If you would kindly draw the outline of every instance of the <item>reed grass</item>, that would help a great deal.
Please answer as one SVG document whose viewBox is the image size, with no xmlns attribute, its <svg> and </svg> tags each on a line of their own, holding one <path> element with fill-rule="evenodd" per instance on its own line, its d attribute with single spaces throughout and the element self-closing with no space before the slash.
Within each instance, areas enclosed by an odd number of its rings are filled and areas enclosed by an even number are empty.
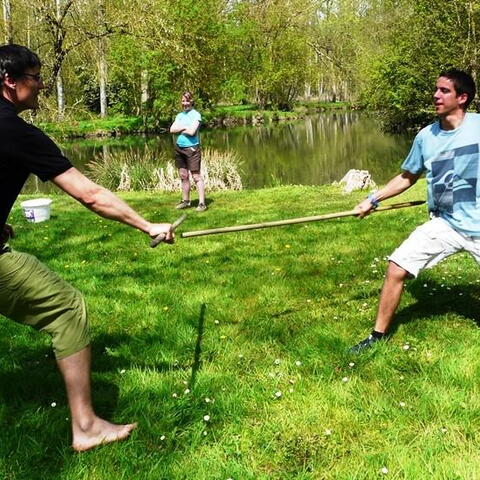
<svg viewBox="0 0 480 480">
<path fill-rule="evenodd" d="M 181 188 L 177 170 L 169 157 L 165 154 L 159 156 L 147 147 L 142 153 L 137 150 L 127 150 L 111 154 L 107 157 L 99 156 L 87 164 L 87 174 L 95 181 L 114 191 L 143 191 L 176 192 Z M 201 172 L 204 179 L 206 190 L 210 192 L 226 190 L 243 190 L 240 174 L 240 162 L 236 153 L 230 151 L 222 152 L 206 147 L 202 152 Z"/>
</svg>

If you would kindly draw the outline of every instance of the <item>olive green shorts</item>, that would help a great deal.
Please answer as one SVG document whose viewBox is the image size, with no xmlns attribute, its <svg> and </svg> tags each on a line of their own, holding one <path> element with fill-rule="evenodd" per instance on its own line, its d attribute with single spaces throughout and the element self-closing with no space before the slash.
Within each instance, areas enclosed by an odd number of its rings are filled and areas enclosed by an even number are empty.
<svg viewBox="0 0 480 480">
<path fill-rule="evenodd" d="M 17 322 L 47 333 L 51 336 L 54 352 L 57 359 L 61 359 L 79 351 L 86 347 L 90 342 L 90 337 L 85 304 L 83 297 L 78 291 L 45 266 L 32 255 L 14 251 L 5 246 L 0 255 L 0 314 Z"/>
</svg>

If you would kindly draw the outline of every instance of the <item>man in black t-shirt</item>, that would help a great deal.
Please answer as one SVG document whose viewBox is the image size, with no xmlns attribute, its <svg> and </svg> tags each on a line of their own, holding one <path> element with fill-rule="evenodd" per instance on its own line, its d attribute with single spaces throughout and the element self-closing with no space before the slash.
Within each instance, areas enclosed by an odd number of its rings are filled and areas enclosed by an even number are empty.
<svg viewBox="0 0 480 480">
<path fill-rule="evenodd" d="M 85 306 L 82 295 L 75 289 L 42 264 L 33 256 L 12 250 L 6 245 L 13 232 L 12 227 L 6 224 L 7 217 L 29 174 L 33 173 L 44 181 L 49 180 L 98 215 L 127 224 L 153 237 L 164 234 L 167 242 L 174 242 L 170 223 L 156 224 L 147 221 L 110 191 L 92 182 L 70 164 L 53 141 L 37 128 L 27 123 L 17 115 L 21 111 L 38 108 L 38 94 L 44 86 L 40 73 L 41 65 L 38 56 L 25 47 L 14 45 L 0 46 L 0 287 L 0 314 L 50 334 L 58 365 L 65 382 L 72 420 L 73 448 L 78 451 L 86 450 L 100 444 L 120 440 L 129 436 L 136 424 L 115 425 L 96 416 L 92 406 L 90 387 L 90 339 Z"/>
</svg>

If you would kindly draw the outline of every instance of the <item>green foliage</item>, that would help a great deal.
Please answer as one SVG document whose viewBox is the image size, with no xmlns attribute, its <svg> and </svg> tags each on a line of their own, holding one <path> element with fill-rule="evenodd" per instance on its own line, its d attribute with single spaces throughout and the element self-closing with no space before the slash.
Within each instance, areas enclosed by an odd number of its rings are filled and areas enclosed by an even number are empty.
<svg viewBox="0 0 480 480">
<path fill-rule="evenodd" d="M 242 69 L 242 75 L 249 86 L 251 94 L 254 93 L 256 102 L 263 108 L 267 107 L 285 109 L 291 109 L 294 101 L 298 96 L 305 83 L 306 78 L 307 40 L 305 27 L 312 9 L 312 3 L 295 0 L 281 0 L 274 2 L 263 2 L 246 1 L 237 3 L 232 11 L 233 22 L 238 26 L 232 31 L 236 41 L 234 45 L 234 57 L 237 67 Z"/>
<path fill-rule="evenodd" d="M 135 25 L 132 34 L 139 44 L 143 61 L 143 68 L 147 69 L 150 79 L 152 111 L 153 115 L 170 113 L 177 109 L 181 92 L 185 90 L 191 90 L 198 96 L 199 105 L 207 105 L 218 100 L 218 94 L 226 72 L 222 64 L 225 57 L 224 52 L 225 35 L 221 8 L 224 3 L 219 0 L 207 0 L 201 3 L 191 0 L 180 2 L 169 0 L 160 3 L 154 1 L 153 14 L 141 25 Z"/>
<path fill-rule="evenodd" d="M 124 133 L 134 133 L 142 130 L 144 126 L 140 117 L 127 117 L 120 115 L 116 116 L 112 116 L 106 119 L 92 118 L 88 120 L 77 120 L 69 119 L 62 122 L 49 123 L 39 122 L 39 126 L 46 132 L 52 135 L 61 137 L 104 136 L 113 136 Z"/>
<path fill-rule="evenodd" d="M 472 14 L 473 2 L 448 2 L 444 8 L 438 9 L 432 0 L 423 0 L 413 2 L 405 2 L 402 21 L 395 24 L 390 32 L 390 39 L 384 50 L 375 63 L 371 74 L 372 82 L 365 92 L 366 103 L 371 107 L 383 111 L 386 127 L 391 130 L 403 130 L 409 127 L 417 127 L 429 122 L 433 118 L 432 103 L 432 89 L 437 76 L 443 69 L 453 66 L 471 71 L 475 76 L 480 66 L 480 53 L 471 45 L 480 24 L 479 10 L 476 6 L 476 13 Z"/>
<path fill-rule="evenodd" d="M 109 87 L 116 92 L 117 101 L 112 103 L 110 112 L 114 115 L 118 113 L 129 115 L 133 114 L 138 115 L 141 110 L 140 91 L 142 63 L 142 57 L 143 53 L 136 40 L 132 35 L 116 35 L 111 39 L 109 51 Z"/>
<path fill-rule="evenodd" d="M 476 76 L 480 69 L 479 37 L 480 23 L 480 4 L 475 0 L 447 2 L 441 9 L 433 0 L 242 0 L 231 2 L 223 0 L 127 0 L 60 2 L 66 13 L 57 22 L 54 2 L 38 0 L 33 11 L 28 0 L 11 0 L 14 42 L 28 44 L 42 56 L 47 87 L 42 120 L 56 119 L 55 85 L 58 75 L 63 81 L 67 104 L 65 119 L 88 113 L 96 115 L 99 110 L 100 57 L 107 60 L 107 93 L 109 113 L 113 115 L 142 116 L 144 124 L 158 126 L 178 110 L 180 94 L 187 89 L 193 91 L 202 110 L 209 110 L 221 103 L 254 103 L 262 109 L 291 110 L 297 100 L 346 101 L 379 111 L 387 128 L 394 131 L 417 127 L 431 120 L 431 88 L 436 75 L 447 65 L 469 70 Z"/>
</svg>

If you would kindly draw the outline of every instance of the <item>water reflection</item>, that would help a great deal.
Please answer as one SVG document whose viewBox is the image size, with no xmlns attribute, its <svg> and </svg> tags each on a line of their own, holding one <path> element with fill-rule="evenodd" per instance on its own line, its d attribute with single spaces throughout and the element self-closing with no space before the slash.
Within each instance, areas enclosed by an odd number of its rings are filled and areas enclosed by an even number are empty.
<svg viewBox="0 0 480 480">
<path fill-rule="evenodd" d="M 242 161 L 242 180 L 245 188 L 258 188 L 279 185 L 297 184 L 302 185 L 322 185 L 338 180 L 351 168 L 364 169 L 370 172 L 375 182 L 381 184 L 397 173 L 402 160 L 408 152 L 411 138 L 407 136 L 386 134 L 381 131 L 373 118 L 357 112 L 312 115 L 293 123 L 240 127 L 224 129 L 204 129 L 200 135 L 203 146 L 221 150 L 234 150 Z M 75 140 L 62 143 L 63 151 L 77 168 L 84 171 L 86 163 L 96 156 L 106 157 L 124 149 L 133 149 L 143 152 L 148 148 L 153 158 L 162 152 L 170 156 L 173 152 L 173 140 L 170 134 L 152 136 L 129 136 L 112 139 L 90 140 Z M 49 191 L 49 184 L 43 185 L 35 179 L 29 179 L 27 191 Z"/>
</svg>

